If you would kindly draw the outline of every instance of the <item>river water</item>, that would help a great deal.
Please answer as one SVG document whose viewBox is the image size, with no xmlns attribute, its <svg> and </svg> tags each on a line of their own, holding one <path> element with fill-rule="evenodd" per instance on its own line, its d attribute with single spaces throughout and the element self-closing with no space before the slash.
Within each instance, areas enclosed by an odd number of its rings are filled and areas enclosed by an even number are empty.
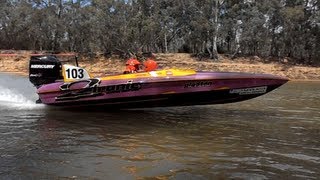
<svg viewBox="0 0 320 180">
<path fill-rule="evenodd" d="M 216 179 L 220 178 L 247 179 L 320 179 L 320 82 L 291 82 L 268 94 L 258 98 L 239 103 L 220 105 L 199 106 L 116 111 L 110 112 L 74 112 L 38 105 L 33 102 L 37 99 L 35 90 L 26 78 L 4 74 L 0 74 L 0 179 L 58 179 L 62 178 L 85 179 L 142 179 L 146 178 L 171 179 Z"/>
</svg>

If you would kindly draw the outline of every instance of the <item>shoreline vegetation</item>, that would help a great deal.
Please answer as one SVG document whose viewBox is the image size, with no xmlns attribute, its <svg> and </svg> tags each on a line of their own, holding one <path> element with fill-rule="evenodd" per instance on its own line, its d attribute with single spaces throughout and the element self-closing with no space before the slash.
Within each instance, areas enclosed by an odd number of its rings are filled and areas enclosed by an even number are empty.
<svg viewBox="0 0 320 180">
<path fill-rule="evenodd" d="M 255 56 L 249 57 L 240 57 L 232 59 L 224 55 L 219 54 L 219 60 L 205 59 L 201 60 L 187 53 L 155 53 L 155 59 L 158 63 L 160 69 L 178 68 L 183 69 L 191 69 L 205 71 L 245 72 L 252 73 L 263 73 L 277 75 L 289 78 L 290 80 L 299 81 L 320 81 L 320 67 L 314 67 L 303 65 L 295 65 L 289 64 L 286 58 L 273 61 Z M 102 55 L 95 55 L 94 57 L 90 57 L 79 56 L 79 66 L 83 67 L 92 75 L 97 77 L 111 74 L 122 73 L 125 67 L 126 59 L 120 57 L 115 55 L 114 56 L 106 57 Z M 10 51 L 10 53 L 4 53 L 4 51 L 0 51 L 0 72 L 12 73 L 19 74 L 24 76 L 28 76 L 28 67 L 30 56 L 34 53 L 31 51 Z M 66 54 L 57 54 L 58 58 L 71 64 L 75 63 L 74 56 L 66 56 Z"/>
</svg>

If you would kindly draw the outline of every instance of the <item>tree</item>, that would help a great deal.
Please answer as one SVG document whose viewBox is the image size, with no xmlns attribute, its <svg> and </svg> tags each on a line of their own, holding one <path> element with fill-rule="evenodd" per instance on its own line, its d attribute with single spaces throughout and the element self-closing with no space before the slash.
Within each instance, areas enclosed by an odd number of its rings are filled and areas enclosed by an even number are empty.
<svg viewBox="0 0 320 180">
<path fill-rule="evenodd" d="M 165 0 L 161 1 L 151 0 L 78 0 L 69 1 L 61 0 L 2 0 L 0 4 L 0 49 L 19 49 L 65 51 L 74 51 L 84 53 L 90 53 L 101 52 L 109 54 L 116 51 L 127 52 L 149 51 L 156 52 L 186 52 L 204 55 L 213 59 L 217 59 L 219 53 L 242 56 L 289 57 L 292 63 L 300 63 L 313 64 L 320 63 L 319 41 L 320 37 L 320 1 L 316 0 L 202 0 L 195 1 L 191 0 Z"/>
</svg>

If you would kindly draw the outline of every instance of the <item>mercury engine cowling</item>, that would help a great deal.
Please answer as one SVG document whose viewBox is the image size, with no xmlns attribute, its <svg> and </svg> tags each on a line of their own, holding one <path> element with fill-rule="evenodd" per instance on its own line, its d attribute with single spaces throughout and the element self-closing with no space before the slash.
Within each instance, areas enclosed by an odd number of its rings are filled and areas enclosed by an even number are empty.
<svg viewBox="0 0 320 180">
<path fill-rule="evenodd" d="M 61 71 L 62 67 L 61 63 L 56 56 L 50 55 L 42 55 L 40 56 L 31 56 L 31 58 L 29 64 L 29 79 L 31 83 L 38 87 L 44 84 L 47 84 L 52 83 L 59 79 L 63 79 Z"/>
</svg>

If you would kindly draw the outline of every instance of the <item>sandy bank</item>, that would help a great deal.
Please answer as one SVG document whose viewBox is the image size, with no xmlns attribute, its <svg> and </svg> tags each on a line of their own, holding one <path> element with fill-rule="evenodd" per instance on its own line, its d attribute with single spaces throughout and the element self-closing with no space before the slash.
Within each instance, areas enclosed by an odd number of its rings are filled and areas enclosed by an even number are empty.
<svg viewBox="0 0 320 180">
<path fill-rule="evenodd" d="M 171 68 L 191 69 L 207 71 L 218 71 L 239 72 L 260 73 L 264 73 L 282 76 L 289 78 L 290 80 L 309 81 L 320 81 L 320 67 L 295 66 L 283 63 L 277 63 L 273 62 L 267 63 L 263 62 L 258 58 L 240 58 L 232 60 L 222 56 L 221 60 L 217 61 L 207 60 L 200 60 L 193 58 L 188 54 L 180 53 L 173 54 L 156 54 L 156 59 L 160 68 L 164 69 Z M 125 60 L 113 57 L 111 58 L 97 57 L 92 59 L 84 58 L 80 58 L 79 63 L 80 66 L 86 68 L 93 76 L 102 76 L 108 74 L 118 73 L 123 72 L 124 68 Z M 19 53 L 17 56 L 0 56 L 0 72 L 18 73 L 24 75 L 28 75 L 28 64 L 30 57 L 30 52 Z"/>
</svg>

